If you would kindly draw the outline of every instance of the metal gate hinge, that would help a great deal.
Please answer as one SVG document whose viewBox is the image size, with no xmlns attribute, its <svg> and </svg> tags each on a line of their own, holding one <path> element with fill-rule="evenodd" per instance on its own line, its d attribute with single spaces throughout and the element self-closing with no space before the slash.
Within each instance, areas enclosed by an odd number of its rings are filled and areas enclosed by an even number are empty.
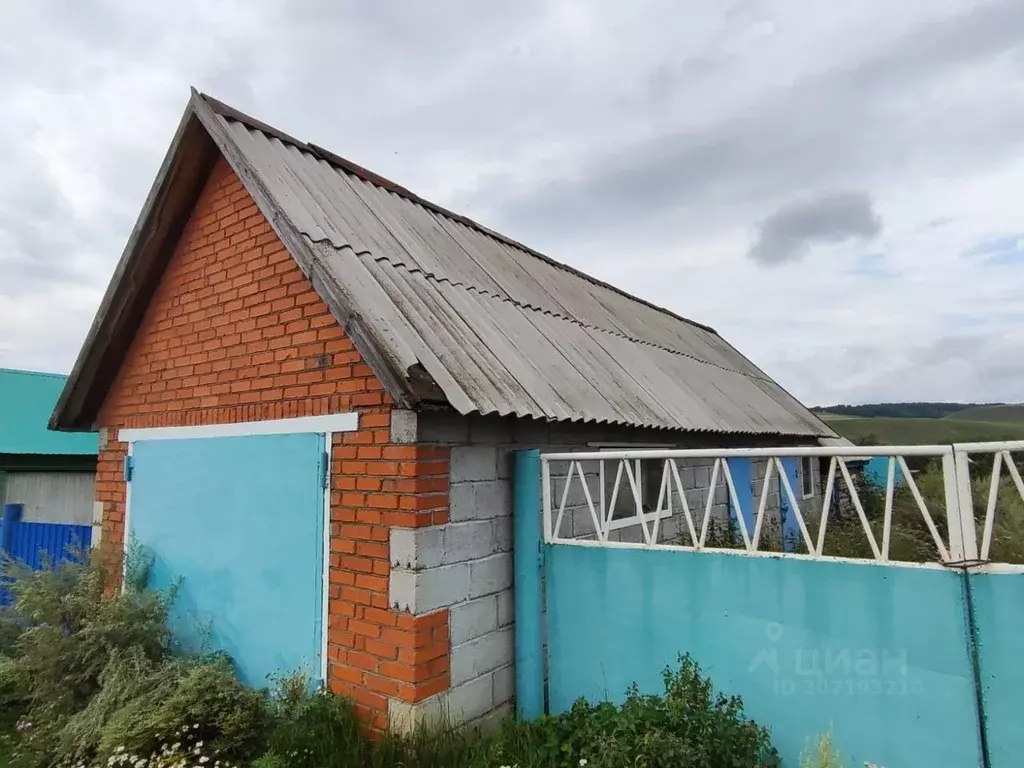
<svg viewBox="0 0 1024 768">
<path fill-rule="evenodd" d="M 123 469 L 124 478 L 126 482 L 130 482 L 132 480 L 133 468 L 133 458 L 130 456 L 126 456 L 124 460 Z"/>
<path fill-rule="evenodd" d="M 319 466 L 321 488 L 328 489 L 329 485 L 329 458 L 328 453 L 324 452 L 321 454 Z"/>
</svg>

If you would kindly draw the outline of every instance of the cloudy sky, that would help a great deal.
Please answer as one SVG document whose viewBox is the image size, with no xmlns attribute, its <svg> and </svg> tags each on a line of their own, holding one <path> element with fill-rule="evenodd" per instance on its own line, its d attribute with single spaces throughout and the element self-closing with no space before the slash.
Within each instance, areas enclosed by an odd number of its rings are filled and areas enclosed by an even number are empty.
<svg viewBox="0 0 1024 768">
<path fill-rule="evenodd" d="M 522 0 L 500 3 L 477 0 L 259 0 L 185 0 L 156 4 L 124 0 L 10 0 L 0 5 L 0 365 L 66 372 L 70 368 L 193 86 L 294 135 L 322 145 L 557 258 L 691 318 L 710 324 L 808 404 L 889 400 L 1024 401 L 1024 3 L 1019 0 L 854 0 L 642 1 Z"/>
</svg>

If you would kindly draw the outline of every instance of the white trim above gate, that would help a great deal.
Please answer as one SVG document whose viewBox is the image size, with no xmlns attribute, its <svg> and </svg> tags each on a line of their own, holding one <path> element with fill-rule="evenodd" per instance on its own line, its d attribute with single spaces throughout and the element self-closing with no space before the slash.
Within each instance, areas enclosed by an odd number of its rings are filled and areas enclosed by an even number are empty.
<svg viewBox="0 0 1024 768">
<path fill-rule="evenodd" d="M 130 443 L 140 441 L 206 438 L 305 433 L 350 432 L 358 429 L 358 414 L 354 412 L 341 413 L 283 419 L 210 425 L 124 429 L 118 431 L 118 441 Z"/>
</svg>

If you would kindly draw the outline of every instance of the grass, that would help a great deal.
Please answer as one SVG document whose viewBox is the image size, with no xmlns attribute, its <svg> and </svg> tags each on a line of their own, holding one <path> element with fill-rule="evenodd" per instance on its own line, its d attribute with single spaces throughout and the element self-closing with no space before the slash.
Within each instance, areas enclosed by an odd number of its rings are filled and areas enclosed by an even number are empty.
<svg viewBox="0 0 1024 768">
<path fill-rule="evenodd" d="M 835 418 L 829 414 L 822 414 L 823 418 L 840 434 L 858 444 L 895 445 L 946 444 L 956 442 L 979 442 L 1024 439 L 1024 421 L 1018 422 L 975 421 L 951 417 L 940 419 L 916 418 L 853 418 L 845 417 Z"/>
<path fill-rule="evenodd" d="M 1024 403 L 1014 405 L 989 405 L 975 406 L 944 417 L 944 420 L 963 420 L 977 422 L 993 422 L 1005 424 L 1017 424 L 1024 425 Z"/>
<path fill-rule="evenodd" d="M 15 747 L 15 728 L 19 715 L 18 710 L 8 706 L 0 707 L 0 768 L 8 768 L 12 762 L 12 754 Z"/>
</svg>

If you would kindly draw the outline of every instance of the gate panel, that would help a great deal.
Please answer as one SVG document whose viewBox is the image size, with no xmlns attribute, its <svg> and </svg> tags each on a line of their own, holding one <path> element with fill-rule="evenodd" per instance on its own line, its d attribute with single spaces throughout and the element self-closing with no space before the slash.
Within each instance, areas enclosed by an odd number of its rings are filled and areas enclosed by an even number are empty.
<svg viewBox="0 0 1024 768">
<path fill-rule="evenodd" d="M 154 559 L 149 583 L 163 589 L 180 579 L 180 588 L 172 610 L 172 625 L 184 648 L 226 651 L 235 659 L 241 679 L 252 685 L 266 685 L 268 675 L 292 672 L 301 666 L 316 679 L 320 677 L 322 646 L 324 492 L 321 479 L 325 439 L 317 433 L 142 441 L 133 444 L 128 525 L 130 533 Z"/>
<path fill-rule="evenodd" d="M 1020 765 L 1024 748 L 1024 732 L 1021 728 L 1021 693 L 1024 689 L 1024 656 L 1021 652 L 1021 640 L 1024 636 L 1024 574 L 1019 573 L 976 573 L 970 575 L 978 650 L 980 679 L 986 725 L 990 768 L 1015 768 Z"/>
<path fill-rule="evenodd" d="M 961 576 L 954 572 L 921 568 L 882 568 L 875 565 L 672 550 L 555 544 L 545 547 L 550 710 L 565 711 L 576 698 L 619 701 L 634 680 L 645 694 L 662 691 L 661 670 L 676 665 L 677 654 L 689 652 L 720 691 L 742 695 L 748 716 L 772 728 L 772 739 L 787 765 L 796 765 L 806 740 L 835 726 L 837 740 L 851 756 L 851 763 L 921 768 L 979 765 L 978 734 L 974 708 L 974 680 L 966 645 L 963 607 L 950 609 L 962 597 Z"/>
</svg>

